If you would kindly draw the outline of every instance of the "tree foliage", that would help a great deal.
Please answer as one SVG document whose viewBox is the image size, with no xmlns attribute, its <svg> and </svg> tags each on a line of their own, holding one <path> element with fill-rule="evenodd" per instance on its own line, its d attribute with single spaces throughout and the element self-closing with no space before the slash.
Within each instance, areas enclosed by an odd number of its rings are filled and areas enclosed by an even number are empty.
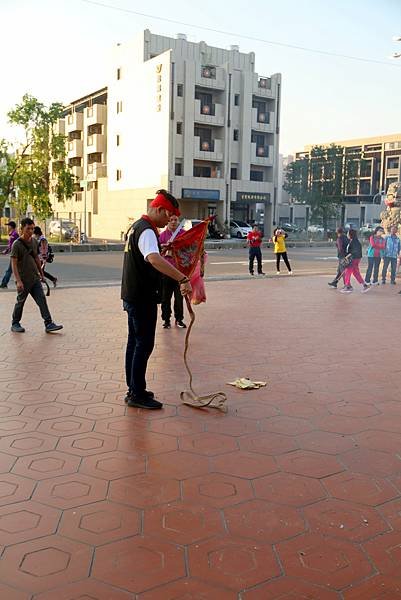
<svg viewBox="0 0 401 600">
<path fill-rule="evenodd" d="M 28 205 L 32 206 L 34 214 L 42 218 L 50 216 L 52 212 L 50 193 L 54 193 L 61 202 L 73 196 L 75 179 L 65 160 L 66 154 L 66 139 L 64 135 L 55 132 L 54 126 L 63 113 L 63 106 L 59 103 L 53 103 L 48 107 L 29 94 L 24 94 L 21 103 L 15 106 L 8 114 L 9 122 L 16 127 L 22 128 L 24 140 L 17 148 L 5 140 L 0 140 L 0 210 L 7 201 L 15 205 L 19 214 L 26 212 Z M 57 170 L 53 170 L 54 175 L 51 179 L 50 170 L 50 164 L 57 164 Z"/>
<path fill-rule="evenodd" d="M 336 216 L 346 194 L 355 193 L 349 191 L 350 186 L 357 183 L 360 156 L 339 145 L 333 144 L 329 146 L 314 145 L 311 149 L 309 154 L 290 163 L 286 170 L 284 188 L 298 203 L 308 204 L 311 208 L 311 215 L 314 220 L 322 222 L 325 230 L 329 219 Z"/>
</svg>

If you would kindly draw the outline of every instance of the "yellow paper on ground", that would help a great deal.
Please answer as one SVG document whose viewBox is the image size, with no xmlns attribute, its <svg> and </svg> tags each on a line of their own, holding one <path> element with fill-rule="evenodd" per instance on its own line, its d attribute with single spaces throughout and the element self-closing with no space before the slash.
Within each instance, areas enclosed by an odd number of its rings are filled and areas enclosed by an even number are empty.
<svg viewBox="0 0 401 600">
<path fill-rule="evenodd" d="M 258 389 L 267 385 L 267 382 L 261 381 L 253 381 L 248 378 L 243 377 L 241 378 L 237 378 L 235 381 L 231 382 L 227 382 L 228 385 L 231 385 L 240 389 Z"/>
</svg>

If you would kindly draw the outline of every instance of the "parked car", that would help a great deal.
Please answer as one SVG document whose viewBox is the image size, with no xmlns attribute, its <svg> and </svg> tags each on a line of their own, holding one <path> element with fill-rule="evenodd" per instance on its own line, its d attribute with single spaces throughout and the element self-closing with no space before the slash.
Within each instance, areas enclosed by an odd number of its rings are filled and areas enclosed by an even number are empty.
<svg viewBox="0 0 401 600">
<path fill-rule="evenodd" d="M 292 223 L 284 223 L 280 225 L 280 227 L 284 232 L 289 233 L 297 233 L 303 230 L 296 225 Z"/>
<path fill-rule="evenodd" d="M 322 226 L 318 225 L 309 225 L 307 229 L 308 233 L 324 233 L 324 230 Z"/>
<path fill-rule="evenodd" d="M 64 239 L 69 240 L 73 238 L 78 236 L 79 231 L 77 226 L 74 222 L 65 220 L 54 220 L 49 223 L 49 234 L 55 236 L 59 236 Z"/>
<path fill-rule="evenodd" d="M 231 237 L 235 237 L 241 239 L 246 238 L 248 233 L 252 231 L 252 227 L 247 222 L 243 221 L 236 221 L 232 220 L 231 222 L 230 220 L 230 233 Z"/>
</svg>

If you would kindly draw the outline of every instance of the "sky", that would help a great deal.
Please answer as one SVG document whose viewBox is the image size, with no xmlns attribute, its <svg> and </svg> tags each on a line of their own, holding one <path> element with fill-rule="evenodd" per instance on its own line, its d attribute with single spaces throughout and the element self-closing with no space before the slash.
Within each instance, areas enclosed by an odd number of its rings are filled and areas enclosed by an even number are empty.
<svg viewBox="0 0 401 600">
<path fill-rule="evenodd" d="M 0 99 L 0 137 L 11 139 L 15 136 L 7 123 L 7 112 L 28 92 L 46 104 L 56 101 L 66 103 L 106 85 L 106 69 L 111 49 L 116 43 L 128 41 L 148 27 L 153 33 L 174 36 L 179 32 L 186 33 L 189 41 L 198 42 L 204 39 L 210 46 L 226 47 L 238 43 L 241 52 L 255 51 L 257 72 L 265 77 L 280 71 L 282 75 L 282 99 L 280 152 L 286 155 L 303 149 L 304 145 L 401 132 L 401 59 L 393 60 L 387 58 L 394 52 L 401 51 L 401 42 L 393 42 L 393 36 L 401 35 L 401 0 L 333 0 L 329 3 L 323 0 L 232 0 L 228 3 L 218 3 L 214 0 L 186 3 L 176 0 L 149 0 L 145 3 L 133 0 L 98 0 L 101 4 L 149 15 L 143 16 L 94 4 L 84 0 L 0 0 L 0 57 L 1 88 Z M 317 51 L 354 56 L 379 62 L 364 62 L 282 46 L 277 44 L 307 47 Z"/>
</svg>

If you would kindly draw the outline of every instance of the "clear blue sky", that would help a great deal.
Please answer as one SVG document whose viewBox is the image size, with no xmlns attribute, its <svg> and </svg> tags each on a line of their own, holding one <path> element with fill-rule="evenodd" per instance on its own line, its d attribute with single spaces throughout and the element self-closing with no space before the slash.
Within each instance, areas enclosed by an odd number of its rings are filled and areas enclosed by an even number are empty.
<svg viewBox="0 0 401 600">
<path fill-rule="evenodd" d="M 283 97 L 280 151 L 286 154 L 312 143 L 401 132 L 401 58 L 393 62 L 387 58 L 393 51 L 401 51 L 401 43 L 392 42 L 392 36 L 401 34 L 401 0 L 334 0 L 330 3 L 320 0 L 236 0 L 218 5 L 215 0 L 187 3 L 175 1 L 149 0 L 145 3 L 128 0 L 98 0 L 107 4 L 164 18 L 268 40 L 378 60 L 388 64 L 365 63 L 286 48 L 155 19 L 112 10 L 77 0 L 0 0 L 0 14 L 2 25 L 0 48 L 2 81 L 0 99 L 0 136 L 10 137 L 5 114 L 27 91 L 45 102 L 57 101 L 68 102 L 106 84 L 105 67 L 110 49 L 115 43 L 129 40 L 139 31 L 149 28 L 152 32 L 167 35 L 185 32 L 191 42 L 204 40 L 211 45 L 226 47 L 237 42 L 243 52 L 255 51 L 256 69 L 262 76 L 281 71 L 283 78 Z"/>
</svg>

